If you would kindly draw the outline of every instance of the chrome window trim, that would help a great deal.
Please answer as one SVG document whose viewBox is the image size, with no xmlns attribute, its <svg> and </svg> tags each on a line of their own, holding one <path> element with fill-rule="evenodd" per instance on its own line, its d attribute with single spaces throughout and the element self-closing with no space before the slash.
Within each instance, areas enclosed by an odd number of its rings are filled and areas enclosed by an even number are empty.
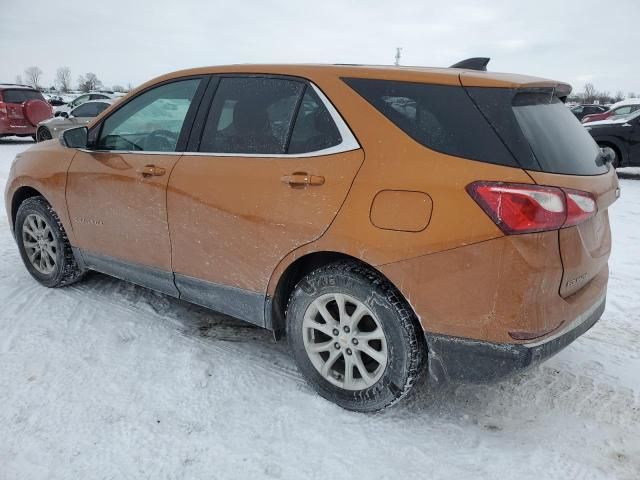
<svg viewBox="0 0 640 480">
<path fill-rule="evenodd" d="M 204 152 L 181 152 L 147 151 L 107 150 L 98 150 L 78 149 L 86 153 L 112 153 L 127 154 L 150 155 L 167 155 L 221 157 L 271 158 L 303 158 L 316 157 L 330 155 L 352 151 L 362 148 L 342 117 L 330 101 L 318 87 L 313 83 L 309 81 L 308 83 L 314 90 L 331 116 L 341 136 L 342 140 L 339 144 L 325 149 L 309 152 L 294 154 L 260 154 L 238 153 Z"/>
</svg>

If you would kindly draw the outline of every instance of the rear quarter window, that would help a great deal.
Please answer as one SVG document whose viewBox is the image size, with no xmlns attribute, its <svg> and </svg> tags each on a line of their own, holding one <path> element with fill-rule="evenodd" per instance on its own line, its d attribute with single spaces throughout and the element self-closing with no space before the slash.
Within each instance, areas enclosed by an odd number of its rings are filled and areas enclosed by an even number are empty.
<svg viewBox="0 0 640 480">
<path fill-rule="evenodd" d="M 514 158 L 470 98 L 463 87 L 372 79 L 352 78 L 343 78 L 345 82 L 396 126 L 417 142 L 430 149 L 453 156 L 490 163 L 515 167 L 519 166 Z"/>
<path fill-rule="evenodd" d="M 2 98 L 5 103 L 11 103 L 20 104 L 26 101 L 35 99 L 44 101 L 44 98 L 40 92 L 34 90 L 20 89 L 8 89 L 1 92 Z"/>
</svg>

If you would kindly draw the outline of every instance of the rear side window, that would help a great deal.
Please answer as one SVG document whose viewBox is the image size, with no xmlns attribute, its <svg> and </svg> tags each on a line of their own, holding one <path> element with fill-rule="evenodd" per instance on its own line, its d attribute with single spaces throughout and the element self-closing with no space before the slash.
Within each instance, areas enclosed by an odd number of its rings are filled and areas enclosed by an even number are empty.
<svg viewBox="0 0 640 480">
<path fill-rule="evenodd" d="M 312 88 L 307 87 L 303 98 L 299 108 L 289 144 L 288 153 L 293 154 L 305 153 L 323 150 L 340 144 L 342 140 L 341 136 L 330 114 L 322 102 L 315 93 Z"/>
<path fill-rule="evenodd" d="M 224 77 L 220 81 L 205 124 L 199 150 L 203 152 L 218 153 L 253 154 L 282 154 L 286 152 L 289 134 L 305 84 L 297 81 L 263 77 Z"/>
<path fill-rule="evenodd" d="M 449 155 L 508 166 L 519 166 L 515 160 L 462 87 L 370 79 L 348 78 L 343 80 L 388 119 L 413 139 L 426 147 Z"/>
<path fill-rule="evenodd" d="M 9 89 L 2 91 L 3 102 L 8 103 L 20 104 L 26 101 L 35 99 L 44 101 L 44 98 L 40 92 L 34 90 L 22 89 Z"/>
</svg>

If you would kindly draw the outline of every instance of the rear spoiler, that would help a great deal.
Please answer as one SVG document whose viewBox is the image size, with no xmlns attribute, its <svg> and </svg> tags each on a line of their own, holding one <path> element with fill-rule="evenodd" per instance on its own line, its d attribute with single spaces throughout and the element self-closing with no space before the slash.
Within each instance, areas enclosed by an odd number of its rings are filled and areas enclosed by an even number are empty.
<svg viewBox="0 0 640 480">
<path fill-rule="evenodd" d="M 481 71 L 487 71 L 487 66 L 491 58 L 485 57 L 473 57 L 458 62 L 450 66 L 449 68 L 454 68 L 474 70 Z"/>
</svg>

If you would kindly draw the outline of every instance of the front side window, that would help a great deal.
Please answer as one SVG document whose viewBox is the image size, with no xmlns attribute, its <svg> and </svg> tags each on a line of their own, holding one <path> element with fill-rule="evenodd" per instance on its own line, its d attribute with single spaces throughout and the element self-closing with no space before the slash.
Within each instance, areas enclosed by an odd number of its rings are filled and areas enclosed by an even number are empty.
<svg viewBox="0 0 640 480">
<path fill-rule="evenodd" d="M 205 124 L 199 148 L 200 152 L 246 154 L 282 154 L 286 152 L 289 135 L 299 101 L 306 85 L 300 81 L 262 77 L 224 77 L 220 81 Z"/>
<path fill-rule="evenodd" d="M 109 104 L 102 102 L 87 102 L 82 105 L 74 109 L 71 113 L 72 116 L 77 117 L 95 117 L 107 108 Z"/>
<path fill-rule="evenodd" d="M 200 79 L 188 79 L 165 84 L 142 93 L 128 102 L 107 118 L 103 123 L 97 144 L 97 148 L 103 150 L 151 151 L 175 151 L 180 134 L 187 114 L 200 83 Z"/>
</svg>

